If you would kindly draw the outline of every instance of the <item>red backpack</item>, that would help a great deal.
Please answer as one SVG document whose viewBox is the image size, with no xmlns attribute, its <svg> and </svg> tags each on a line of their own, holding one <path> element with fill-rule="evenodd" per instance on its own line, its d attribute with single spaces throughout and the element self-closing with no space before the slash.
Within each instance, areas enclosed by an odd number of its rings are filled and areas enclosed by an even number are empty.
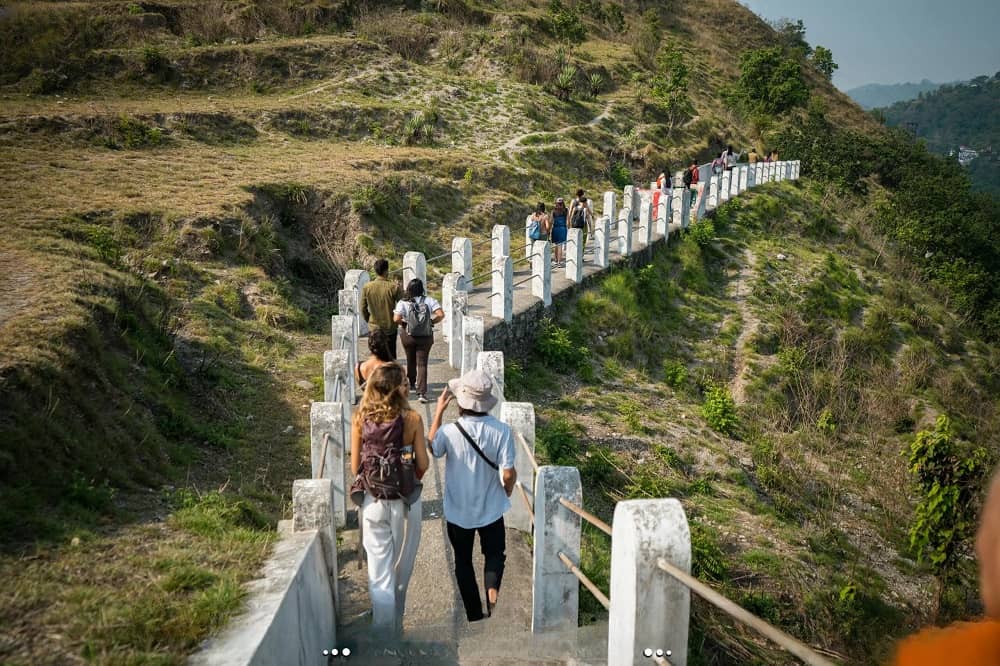
<svg viewBox="0 0 1000 666">
<path fill-rule="evenodd" d="M 415 475 L 412 446 L 403 446 L 403 416 L 399 415 L 392 421 L 381 423 L 364 421 L 362 427 L 361 462 L 359 472 L 350 490 L 352 501 L 359 506 L 363 505 L 365 491 L 377 499 L 405 499 L 409 505 L 419 497 L 418 486 Z"/>
</svg>

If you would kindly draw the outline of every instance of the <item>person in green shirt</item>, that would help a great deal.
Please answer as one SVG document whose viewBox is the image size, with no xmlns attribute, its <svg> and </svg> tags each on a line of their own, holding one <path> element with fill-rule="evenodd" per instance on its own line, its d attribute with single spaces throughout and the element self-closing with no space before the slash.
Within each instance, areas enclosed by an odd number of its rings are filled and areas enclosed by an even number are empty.
<svg viewBox="0 0 1000 666">
<path fill-rule="evenodd" d="M 393 311 L 397 302 L 403 298 L 402 286 L 397 282 L 389 280 L 388 275 L 389 262 L 385 259 L 380 259 L 375 262 L 374 268 L 376 275 L 376 279 L 365 284 L 361 292 L 359 305 L 362 316 L 371 329 L 380 329 L 386 333 L 387 341 L 393 360 L 397 359 L 397 326 L 393 320 Z"/>
</svg>

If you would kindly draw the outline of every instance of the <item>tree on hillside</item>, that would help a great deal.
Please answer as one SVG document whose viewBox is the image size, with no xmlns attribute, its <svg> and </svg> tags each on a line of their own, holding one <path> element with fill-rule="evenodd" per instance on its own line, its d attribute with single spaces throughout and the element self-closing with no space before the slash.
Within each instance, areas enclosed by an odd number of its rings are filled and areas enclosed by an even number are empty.
<svg viewBox="0 0 1000 666">
<path fill-rule="evenodd" d="M 651 98 L 654 104 L 662 110 L 668 117 L 668 124 L 671 130 L 681 118 L 691 113 L 692 105 L 687 94 L 690 72 L 682 52 L 674 41 L 668 41 L 660 51 L 656 58 L 657 70 L 652 80 L 651 91 Z"/>
<path fill-rule="evenodd" d="M 803 57 L 807 57 L 812 53 L 812 49 L 805 38 L 806 29 L 801 19 L 795 20 L 785 17 L 768 22 L 778 35 L 779 44 L 785 48 L 798 52 Z"/>
<path fill-rule="evenodd" d="M 649 69 L 654 69 L 656 56 L 660 46 L 662 30 L 659 13 L 654 7 L 645 11 L 642 15 L 632 43 L 633 53 L 640 64 Z"/>
<path fill-rule="evenodd" d="M 827 80 L 831 80 L 834 72 L 840 66 L 833 60 L 832 51 L 822 46 L 817 46 L 814 51 L 811 57 L 811 61 L 814 67 L 825 76 Z"/>
<path fill-rule="evenodd" d="M 800 64 L 794 56 L 786 55 L 781 47 L 774 47 L 745 51 L 740 57 L 740 75 L 735 91 L 736 102 L 748 113 L 780 114 L 798 106 L 802 106 L 809 100 L 809 92 L 802 75 Z"/>
</svg>

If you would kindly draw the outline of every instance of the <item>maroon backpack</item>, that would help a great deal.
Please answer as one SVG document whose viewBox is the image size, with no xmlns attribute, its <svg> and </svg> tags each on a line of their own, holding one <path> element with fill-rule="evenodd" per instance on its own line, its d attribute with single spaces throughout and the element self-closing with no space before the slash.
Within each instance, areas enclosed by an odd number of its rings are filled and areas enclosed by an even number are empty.
<svg viewBox="0 0 1000 666">
<path fill-rule="evenodd" d="M 360 507 L 363 503 L 365 491 L 377 499 L 405 499 L 409 505 L 420 495 L 414 493 L 418 488 L 415 476 L 412 447 L 403 445 L 403 416 L 399 415 L 394 420 L 382 423 L 362 422 L 361 462 L 359 472 L 351 488 L 351 500 Z"/>
</svg>

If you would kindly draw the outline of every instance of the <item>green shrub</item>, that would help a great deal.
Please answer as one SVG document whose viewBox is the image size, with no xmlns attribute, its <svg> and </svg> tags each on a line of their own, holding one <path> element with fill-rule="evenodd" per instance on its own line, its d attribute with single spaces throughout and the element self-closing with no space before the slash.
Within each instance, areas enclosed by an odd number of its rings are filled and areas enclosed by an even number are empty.
<svg viewBox="0 0 1000 666">
<path fill-rule="evenodd" d="M 686 365 L 678 361 L 670 359 L 665 359 L 663 363 L 664 381 L 667 385 L 676 390 L 683 388 L 687 384 L 688 372 Z"/>
<path fill-rule="evenodd" d="M 689 228 L 687 234 L 690 240 L 694 242 L 701 247 L 706 247 L 716 240 L 716 232 L 715 227 L 711 219 L 705 218 Z"/>
<path fill-rule="evenodd" d="M 613 183 L 616 188 L 620 189 L 633 183 L 631 170 L 627 164 L 623 162 L 618 162 L 611 165 L 609 172 L 609 180 Z"/>
<path fill-rule="evenodd" d="M 837 424 L 830 409 L 826 407 L 820 414 L 817 420 L 816 427 L 820 432 L 829 435 L 833 435 L 837 428 Z"/>
<path fill-rule="evenodd" d="M 546 365 L 555 370 L 564 371 L 581 370 L 584 366 L 589 367 L 589 351 L 587 347 L 576 344 L 572 339 L 568 330 L 557 325 L 550 319 L 545 319 L 541 323 L 536 340 L 536 351 Z"/>
<path fill-rule="evenodd" d="M 586 28 L 578 12 L 575 7 L 565 7 L 560 0 L 550 0 L 548 11 L 551 34 L 557 39 L 574 44 L 582 43 L 586 38 Z"/>
<path fill-rule="evenodd" d="M 707 388 L 701 411 L 709 426 L 721 433 L 732 436 L 736 433 L 739 423 L 735 402 L 725 387 L 712 385 Z"/>
<path fill-rule="evenodd" d="M 713 528 L 698 522 L 692 522 L 690 526 L 691 542 L 691 561 L 692 575 L 701 580 L 721 581 L 725 579 L 728 569 L 723 551 L 718 544 L 718 536 Z"/>
<path fill-rule="evenodd" d="M 542 424 L 536 432 L 536 447 L 552 464 L 559 465 L 576 466 L 580 452 L 579 438 L 581 434 L 580 426 L 561 416 L 556 417 Z"/>
</svg>

